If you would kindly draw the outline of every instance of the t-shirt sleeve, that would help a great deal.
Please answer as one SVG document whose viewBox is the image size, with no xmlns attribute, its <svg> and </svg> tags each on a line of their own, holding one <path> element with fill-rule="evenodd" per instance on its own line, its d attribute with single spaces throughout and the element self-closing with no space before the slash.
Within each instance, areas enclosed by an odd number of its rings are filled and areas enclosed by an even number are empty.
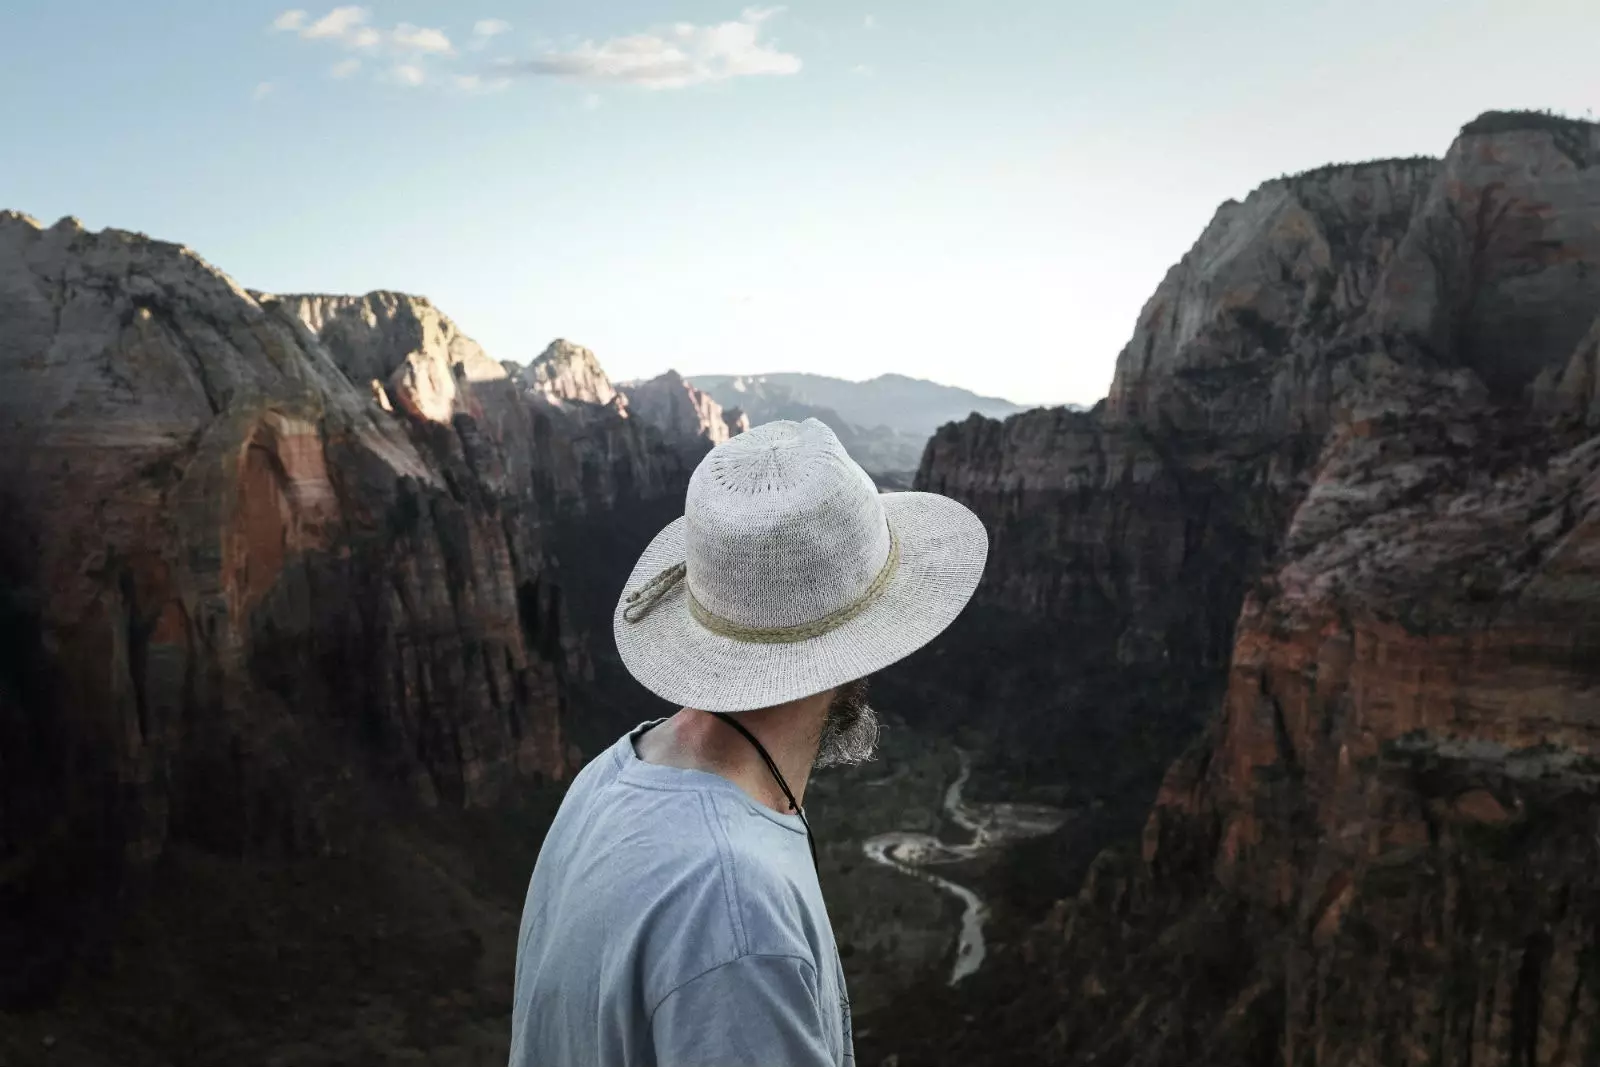
<svg viewBox="0 0 1600 1067">
<path fill-rule="evenodd" d="M 746 955 L 709 971 L 675 988 L 657 1007 L 651 1020 L 657 1067 L 835 1067 L 837 1061 L 829 1047 L 823 1018 L 817 1002 L 815 971 L 809 962 L 794 956 Z"/>
</svg>

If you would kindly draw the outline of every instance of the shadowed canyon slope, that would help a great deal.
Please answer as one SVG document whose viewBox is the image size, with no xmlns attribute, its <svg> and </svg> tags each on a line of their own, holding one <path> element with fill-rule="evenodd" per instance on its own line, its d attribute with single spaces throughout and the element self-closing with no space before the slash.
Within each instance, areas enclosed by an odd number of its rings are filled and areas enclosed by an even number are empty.
<svg viewBox="0 0 1600 1067">
<path fill-rule="evenodd" d="M 89 234 L 70 219 L 48 228 L 9 212 L 0 229 L 0 632 L 0 998 L 47 997 L 96 938 L 127 888 L 184 845 L 222 856 L 323 854 L 344 847 L 354 827 L 387 805 L 483 809 L 568 775 L 578 757 L 562 718 L 571 691 L 590 670 L 587 635 L 570 628 L 551 544 L 584 515 L 625 527 L 632 509 L 677 505 L 701 443 L 678 441 L 602 402 L 560 405 L 509 375 L 425 299 L 384 292 L 355 297 L 250 294 L 182 247 L 115 230 Z M 598 386 L 555 374 L 545 380 L 558 395 Z"/>
<path fill-rule="evenodd" d="M 1541 115 L 1489 114 L 1467 126 L 1444 158 L 1338 166 L 1271 183 L 1222 210 L 1144 308 L 1107 401 L 1088 415 L 1043 411 L 946 427 L 930 445 L 918 481 L 970 501 L 996 534 L 984 609 L 1017 632 L 1047 624 L 1062 640 L 994 670 L 1000 693 L 1064 677 L 1066 698 L 1044 708 L 1065 720 L 1017 727 L 1034 735 L 1063 736 L 1087 720 L 1111 751 L 1152 723 L 1154 696 L 1174 684 L 1158 720 L 1187 751 L 1167 771 L 1141 841 L 1102 852 L 1083 882 L 1056 883 L 1063 901 L 959 999 L 889 1023 L 863 1056 L 895 1050 L 900 1062 L 1296 1065 L 1573 1065 L 1600 1062 L 1600 843 L 1600 418 L 1595 417 L 1595 345 L 1600 287 L 1600 127 Z M 930 1041 L 939 1011 L 976 1013 L 982 1024 Z"/>
</svg>

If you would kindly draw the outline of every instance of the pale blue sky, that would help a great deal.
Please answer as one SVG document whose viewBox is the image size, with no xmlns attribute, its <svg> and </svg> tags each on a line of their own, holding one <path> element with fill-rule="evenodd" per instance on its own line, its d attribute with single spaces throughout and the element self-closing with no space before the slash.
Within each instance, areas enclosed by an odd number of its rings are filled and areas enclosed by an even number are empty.
<svg viewBox="0 0 1600 1067">
<path fill-rule="evenodd" d="M 706 0 L 573 0 L 566 2 L 375 0 L 357 10 L 244 0 L 6 0 L 0 11 L 0 95 L 10 104 L 0 145 L 0 203 L 51 221 L 65 214 L 183 242 L 251 288 L 351 292 L 388 287 L 427 294 L 499 358 L 528 360 L 556 335 L 594 347 L 612 375 L 807 370 L 857 379 L 892 370 L 1032 402 L 1092 402 L 1103 394 L 1140 306 L 1221 203 L 1276 175 L 1337 160 L 1443 152 L 1460 124 L 1487 108 L 1552 107 L 1579 115 L 1600 104 L 1600 5 L 1590 0 L 1154 0 L 1091 4 L 1056 0 L 800 0 L 775 11 Z"/>
</svg>

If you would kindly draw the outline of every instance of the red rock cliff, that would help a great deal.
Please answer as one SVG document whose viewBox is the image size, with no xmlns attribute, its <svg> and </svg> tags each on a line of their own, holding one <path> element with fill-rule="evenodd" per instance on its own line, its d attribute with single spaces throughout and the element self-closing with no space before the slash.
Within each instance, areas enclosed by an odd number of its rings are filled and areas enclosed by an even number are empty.
<svg viewBox="0 0 1600 1067">
<path fill-rule="evenodd" d="M 631 411 L 672 438 L 715 445 L 728 439 L 735 424 L 724 420 L 724 409 L 708 394 L 695 387 L 676 372 L 669 370 L 655 379 L 627 384 L 624 389 Z"/>
<path fill-rule="evenodd" d="M 934 1047 L 902 1041 L 903 1062 L 1296 1065 L 1573 1065 L 1600 1063 L 1600 843 L 1600 447 L 1592 417 L 1595 313 L 1600 304 L 1600 127 L 1536 115 L 1489 115 L 1468 126 L 1443 161 L 1332 169 L 1269 185 L 1221 214 L 1144 310 L 1107 404 L 1087 417 L 1047 412 L 945 428 L 929 447 L 920 480 L 973 501 L 996 534 L 988 595 L 998 607 L 1049 618 L 1059 603 L 1097 612 L 1053 654 L 1135 692 L 1164 670 L 1210 681 L 1209 723 L 1167 774 L 1138 846 L 1107 850 L 1045 926 L 964 992 L 961 1007 L 985 1022 Z M 1199 587 L 1183 575 L 1209 571 L 1198 528 L 1250 507 L 1233 529 L 1257 548 L 1211 592 L 1212 604 L 1114 668 L 1078 659 L 1097 623 L 1124 639 Z M 1230 652 L 1197 668 L 1194 654 L 1223 618 Z M 1202 477 L 1213 492 L 1181 491 Z"/>
<path fill-rule="evenodd" d="M 176 840 L 235 855 L 262 847 L 316 851 L 366 793 L 396 791 L 426 805 L 486 806 L 523 780 L 562 778 L 572 765 L 562 714 L 572 671 L 584 669 L 584 635 L 569 632 L 548 544 L 557 522 L 682 489 L 684 460 L 617 416 L 582 424 L 526 401 L 504 371 L 424 299 L 383 292 L 362 297 L 272 296 L 247 292 L 184 248 L 121 231 L 86 232 L 71 219 L 47 228 L 14 213 L 0 216 L 0 631 L 0 956 L 7 958 L 0 994 L 36 993 L 59 978 L 94 902 L 114 896 L 121 873 L 145 866 Z"/>
</svg>

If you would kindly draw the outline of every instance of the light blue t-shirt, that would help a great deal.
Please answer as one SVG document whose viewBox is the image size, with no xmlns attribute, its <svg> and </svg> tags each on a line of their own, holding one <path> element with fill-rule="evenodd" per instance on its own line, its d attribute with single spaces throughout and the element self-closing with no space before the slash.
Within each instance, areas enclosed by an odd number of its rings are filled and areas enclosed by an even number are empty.
<svg viewBox="0 0 1600 1067">
<path fill-rule="evenodd" d="M 840 1067 L 854 1063 L 849 1005 L 840 960 L 800 818 L 762 806 L 731 782 L 714 774 L 647 763 L 636 754 L 633 739 L 654 723 L 646 723 L 625 736 L 576 775 L 542 847 L 530 884 L 522 918 L 516 972 L 510 1067 Z"/>
</svg>

